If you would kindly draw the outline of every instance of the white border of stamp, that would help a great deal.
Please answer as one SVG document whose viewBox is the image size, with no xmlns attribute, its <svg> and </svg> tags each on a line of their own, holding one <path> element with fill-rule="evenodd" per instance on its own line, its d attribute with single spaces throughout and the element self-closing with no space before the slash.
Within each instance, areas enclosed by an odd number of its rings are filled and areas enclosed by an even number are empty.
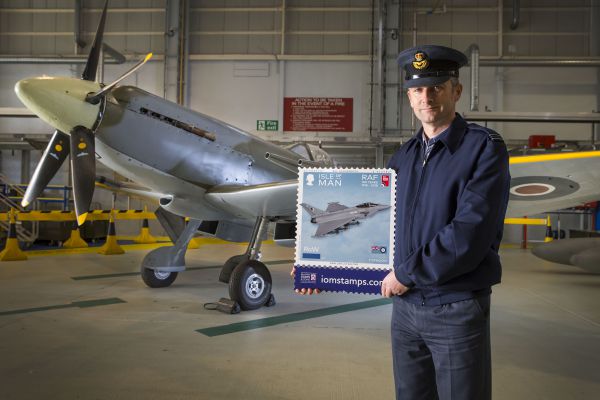
<svg viewBox="0 0 600 400">
<path fill-rule="evenodd" d="M 299 168 L 298 179 L 297 207 L 296 216 L 297 225 L 295 245 L 294 265 L 308 267 L 328 267 L 384 270 L 393 268 L 395 248 L 395 231 L 396 203 L 395 199 L 396 191 L 396 174 L 395 170 L 387 168 L 327 168 L 304 167 Z M 304 180 L 305 173 L 349 173 L 347 172 L 355 173 L 390 174 L 390 216 L 389 233 L 390 243 L 389 260 L 388 264 L 354 263 L 350 261 L 346 262 L 334 262 L 319 260 L 310 261 L 305 259 L 300 260 L 299 255 L 301 252 L 299 246 L 299 237 L 302 231 L 302 217 L 303 207 L 300 205 L 303 201 Z"/>
</svg>

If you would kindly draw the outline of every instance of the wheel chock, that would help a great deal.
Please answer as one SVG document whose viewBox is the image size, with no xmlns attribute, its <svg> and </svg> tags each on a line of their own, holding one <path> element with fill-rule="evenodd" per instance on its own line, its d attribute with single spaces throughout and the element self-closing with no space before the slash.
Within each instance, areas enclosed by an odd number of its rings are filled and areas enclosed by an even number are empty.
<svg viewBox="0 0 600 400">
<path fill-rule="evenodd" d="M 236 301 L 226 298 L 221 298 L 216 304 L 216 305 L 215 309 L 221 312 L 228 314 L 236 314 L 240 313 L 241 309 L 239 305 Z"/>
<path fill-rule="evenodd" d="M 73 225 L 69 239 L 64 242 L 63 245 L 64 248 L 84 248 L 89 246 L 87 242 L 82 239 L 77 222 L 73 222 Z"/>
<path fill-rule="evenodd" d="M 16 220 L 14 211 L 12 209 L 9 213 L 9 231 L 5 247 L 0 253 L 0 261 L 18 261 L 27 260 L 27 256 L 20 248 L 18 242 L 16 231 Z"/>
<path fill-rule="evenodd" d="M 271 307 L 276 305 L 276 303 L 274 295 L 271 293 L 267 301 L 264 306 L 267 307 Z"/>
<path fill-rule="evenodd" d="M 113 214 L 111 213 L 109 224 L 109 228 L 108 233 L 105 244 L 98 250 L 98 254 L 109 255 L 116 255 L 125 253 L 121 246 L 118 243 L 116 236 L 116 232 Z"/>
</svg>

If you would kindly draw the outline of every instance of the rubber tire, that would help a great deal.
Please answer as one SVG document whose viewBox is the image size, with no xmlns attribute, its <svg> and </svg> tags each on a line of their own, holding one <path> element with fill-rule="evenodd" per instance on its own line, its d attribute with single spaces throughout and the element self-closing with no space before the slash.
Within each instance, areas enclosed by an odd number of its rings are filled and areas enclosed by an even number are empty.
<svg viewBox="0 0 600 400">
<path fill-rule="evenodd" d="M 162 288 L 170 286 L 174 282 L 177 277 L 178 273 L 176 272 L 171 272 L 168 277 L 164 279 L 160 279 L 154 274 L 154 270 L 145 267 L 141 267 L 141 275 L 142 279 L 147 286 L 151 288 Z"/>
<path fill-rule="evenodd" d="M 259 261 L 255 260 L 248 260 L 237 265 L 232 272 L 229 284 L 229 292 L 230 298 L 238 303 L 242 310 L 252 310 L 257 309 L 266 304 L 270 297 L 272 285 L 272 280 L 271 275 L 267 267 Z M 264 283 L 263 291 L 259 297 L 253 298 L 246 293 L 245 286 L 248 279 L 252 274 L 257 274 L 263 279 Z"/>
</svg>

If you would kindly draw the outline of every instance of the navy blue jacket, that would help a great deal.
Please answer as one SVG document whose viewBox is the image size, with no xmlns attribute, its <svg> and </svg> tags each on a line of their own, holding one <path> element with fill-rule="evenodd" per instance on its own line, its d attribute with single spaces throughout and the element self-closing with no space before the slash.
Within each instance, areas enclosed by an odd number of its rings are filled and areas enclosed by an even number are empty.
<svg viewBox="0 0 600 400">
<path fill-rule="evenodd" d="M 490 291 L 491 286 L 501 281 L 501 265 L 498 253 L 508 200 L 510 179 L 507 148 L 500 135 L 491 130 L 475 124 L 469 124 L 457 113 L 451 125 L 439 137 L 425 164 L 421 130 L 394 154 L 388 165 L 397 172 L 395 251 L 394 260 L 395 275 L 402 284 L 411 288 L 402 298 L 413 303 L 427 305 L 443 304 L 469 299 Z"/>
</svg>

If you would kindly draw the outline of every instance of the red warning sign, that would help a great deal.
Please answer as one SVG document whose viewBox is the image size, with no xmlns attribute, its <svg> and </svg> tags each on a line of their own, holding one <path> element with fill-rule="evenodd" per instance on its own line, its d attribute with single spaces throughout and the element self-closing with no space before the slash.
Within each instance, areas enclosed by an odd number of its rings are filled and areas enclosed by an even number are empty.
<svg viewBox="0 0 600 400">
<path fill-rule="evenodd" d="M 334 98 L 308 97 L 290 98 L 286 97 L 284 100 L 284 131 L 309 131 L 332 132 L 353 132 L 353 98 Z"/>
</svg>

